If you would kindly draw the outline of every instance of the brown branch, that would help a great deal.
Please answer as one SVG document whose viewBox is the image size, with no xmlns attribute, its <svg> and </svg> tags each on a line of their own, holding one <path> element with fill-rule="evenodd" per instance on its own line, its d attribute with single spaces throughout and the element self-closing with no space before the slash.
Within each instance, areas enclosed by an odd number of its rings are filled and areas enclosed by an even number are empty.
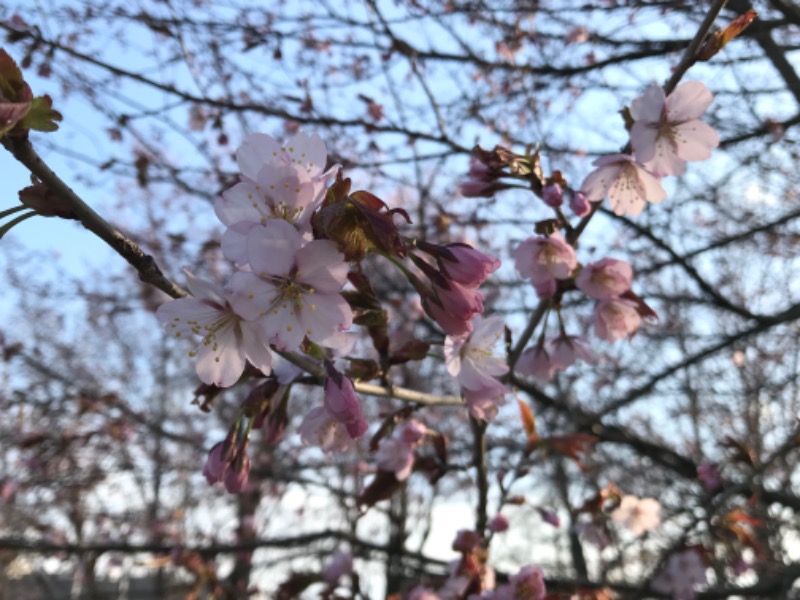
<svg viewBox="0 0 800 600">
<path fill-rule="evenodd" d="M 153 257 L 146 253 L 132 240 L 111 225 L 82 200 L 45 162 L 34 149 L 29 140 L 5 136 L 0 141 L 3 146 L 34 175 L 71 208 L 84 227 L 96 235 L 107 244 L 137 270 L 140 280 L 156 287 L 173 298 L 186 297 L 186 292 L 165 276 L 158 267 Z"/>
</svg>

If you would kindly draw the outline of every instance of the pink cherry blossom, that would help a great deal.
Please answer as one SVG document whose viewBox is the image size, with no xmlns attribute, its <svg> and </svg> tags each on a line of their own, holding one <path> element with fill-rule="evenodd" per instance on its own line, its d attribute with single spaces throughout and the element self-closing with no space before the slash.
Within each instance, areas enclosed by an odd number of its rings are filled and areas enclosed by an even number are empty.
<svg viewBox="0 0 800 600">
<path fill-rule="evenodd" d="M 634 535 L 638 536 L 645 532 L 655 528 L 661 523 L 660 512 L 660 503 L 656 500 L 652 498 L 640 498 L 630 495 L 626 495 L 622 497 L 619 507 L 612 512 L 611 517 L 614 522 L 631 531 Z"/>
<path fill-rule="evenodd" d="M 242 175 L 252 181 L 256 181 L 260 171 L 267 164 L 290 166 L 307 174 L 314 185 L 314 204 L 321 200 L 325 189 L 334 178 L 339 167 L 335 166 L 324 172 L 327 161 L 327 152 L 324 141 L 317 134 L 309 135 L 298 133 L 282 143 L 266 134 L 256 133 L 247 137 L 235 154 Z"/>
<path fill-rule="evenodd" d="M 411 447 L 416 447 L 424 438 L 428 434 L 428 430 L 425 425 L 418 421 L 411 419 L 402 424 L 396 431 L 395 433 L 398 438 Z"/>
<path fill-rule="evenodd" d="M 575 286 L 592 298 L 599 300 L 605 300 L 619 296 L 631 288 L 633 273 L 630 263 L 612 258 L 604 258 L 599 261 L 591 263 L 583 267 L 575 279 Z"/>
<path fill-rule="evenodd" d="M 260 322 L 245 321 L 233 308 L 229 302 L 231 296 L 213 283 L 198 279 L 186 269 L 187 285 L 193 297 L 173 300 L 161 305 L 156 312 L 157 319 L 164 324 L 168 333 L 178 338 L 199 335 L 202 339 L 202 344 L 188 354 L 192 357 L 197 357 L 196 372 L 201 381 L 221 387 L 228 387 L 236 383 L 244 370 L 247 361 L 267 375 L 271 372 L 272 357 L 269 346 L 269 334 Z"/>
<path fill-rule="evenodd" d="M 501 264 L 498 259 L 477 250 L 466 244 L 451 244 L 446 247 L 451 257 L 442 257 L 437 261 L 443 274 L 449 279 L 469 288 L 475 288 L 482 284 L 490 274 L 498 269 Z"/>
<path fill-rule="evenodd" d="M 599 338 L 611 342 L 618 341 L 635 332 L 640 327 L 641 319 L 635 302 L 620 297 L 600 301 L 596 304 L 593 315 L 594 333 Z"/>
<path fill-rule="evenodd" d="M 310 217 L 314 199 L 314 186 L 308 174 L 287 165 L 268 164 L 263 166 L 253 181 L 246 179 L 224 192 L 215 203 L 215 211 L 218 217 L 225 225 L 230 226 L 242 221 L 263 224 L 269 219 L 282 219 L 295 226 L 301 231 L 310 230 Z"/>
<path fill-rule="evenodd" d="M 657 178 L 650 173 L 630 156 L 625 154 L 615 154 L 597 159 L 594 163 L 598 168 L 587 176 L 580 188 L 589 201 L 600 201 L 608 197 L 615 214 L 620 215 L 627 213 L 634 217 L 640 214 L 647 202 L 659 203 L 667 196 Z"/>
<path fill-rule="evenodd" d="M 543 521 L 547 523 L 556 528 L 560 528 L 560 517 L 555 511 L 542 508 L 537 508 L 538 511 Z"/>
<path fill-rule="evenodd" d="M 699 119 L 711 104 L 713 97 L 707 87 L 699 81 L 682 83 L 666 99 L 662 87 L 652 83 L 642 95 L 631 102 L 630 113 L 634 121 L 630 134 L 631 144 L 638 160 L 650 171 L 659 177 L 683 174 L 686 161 L 700 161 L 709 158 L 713 149 L 719 145 L 719 137 L 711 127 Z"/>
<path fill-rule="evenodd" d="M 458 319 L 471 320 L 476 315 L 481 313 L 484 308 L 484 295 L 476 289 L 467 287 L 460 284 L 453 280 L 446 279 L 434 281 L 434 292 L 441 303 L 444 310 Z"/>
<path fill-rule="evenodd" d="M 582 336 L 572 336 L 564 334 L 549 340 L 547 346 L 549 356 L 552 366 L 559 370 L 563 370 L 569 367 L 578 360 L 582 360 L 590 364 L 596 362 L 597 358 L 588 346 L 588 340 Z"/>
<path fill-rule="evenodd" d="M 493 421 L 496 416 L 498 409 L 505 401 L 505 395 L 509 392 L 508 388 L 495 379 L 488 379 L 485 386 L 476 389 L 462 388 L 461 392 L 471 416 L 476 419 L 489 422 Z"/>
<path fill-rule="evenodd" d="M 247 235 L 247 253 L 252 272 L 239 272 L 234 274 L 230 285 L 234 292 L 231 300 L 238 312 L 247 318 L 261 322 L 271 342 L 281 350 L 296 350 L 305 337 L 322 346 L 336 348 L 345 345 L 349 340 L 341 333 L 350 327 L 353 316 L 351 308 L 339 292 L 346 281 L 348 266 L 332 241 L 316 240 L 305 244 L 296 229 L 283 220 L 269 220 L 265 226 L 255 228 Z"/>
<path fill-rule="evenodd" d="M 363 417 L 360 400 L 356 394 L 351 380 L 328 366 L 328 376 L 324 384 L 324 405 L 327 412 L 344 426 L 352 439 L 358 439 L 369 427 Z"/>
<path fill-rule="evenodd" d="M 554 279 L 568 279 L 577 265 L 577 258 L 574 250 L 559 233 L 555 232 L 549 237 L 539 236 L 526 239 L 510 253 L 515 261 L 516 267 L 521 276 L 530 280 L 536 287 L 537 283 L 548 283 Z M 549 290 L 549 285 L 542 290 Z M 537 292 L 542 297 L 538 287 Z"/>
<path fill-rule="evenodd" d="M 690 549 L 671 555 L 666 567 L 659 572 L 652 580 L 651 587 L 658 592 L 671 595 L 673 600 L 692 600 L 695 596 L 694 586 L 706 584 L 707 580 L 706 567 L 699 552 L 695 549 Z"/>
<path fill-rule="evenodd" d="M 445 308 L 433 300 L 426 298 L 422 298 L 422 306 L 425 312 L 438 323 L 447 335 L 459 337 L 468 335 L 473 329 L 471 318 L 467 319 L 457 317 L 448 312 Z"/>
<path fill-rule="evenodd" d="M 320 406 L 313 409 L 307 414 L 297 430 L 304 444 L 319 446 L 325 453 L 346 451 L 352 446 L 352 439 L 343 425 L 330 414 L 324 406 Z"/>
<path fill-rule="evenodd" d="M 536 346 L 526 349 L 520 356 L 515 365 L 515 371 L 519 374 L 530 376 L 545 381 L 549 381 L 553 376 L 558 367 L 552 360 L 548 352 L 543 345 L 537 344 Z"/>
<path fill-rule="evenodd" d="M 502 339 L 505 326 L 503 319 L 497 316 L 488 318 L 476 317 L 473 321 L 473 332 L 466 339 L 449 336 L 445 338 L 444 350 L 446 366 L 450 375 L 456 378 L 462 388 L 478 390 L 491 384 L 490 380 L 508 372 L 508 366 L 502 357 L 495 356 L 494 350 L 498 342 Z"/>
</svg>

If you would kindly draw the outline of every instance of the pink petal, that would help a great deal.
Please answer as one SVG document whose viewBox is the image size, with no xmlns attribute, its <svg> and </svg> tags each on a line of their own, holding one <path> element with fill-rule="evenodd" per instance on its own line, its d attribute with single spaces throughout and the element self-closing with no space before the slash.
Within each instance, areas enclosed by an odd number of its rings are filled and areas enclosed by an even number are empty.
<svg viewBox="0 0 800 600">
<path fill-rule="evenodd" d="M 245 362 L 243 350 L 236 342 L 230 327 L 228 331 L 218 331 L 216 338 L 217 350 L 215 351 L 212 345 L 203 345 L 198 352 L 198 360 L 196 366 L 196 372 L 201 381 L 207 384 L 214 384 L 220 387 L 229 387 L 236 383 L 244 370 Z"/>
<path fill-rule="evenodd" d="M 677 156 L 675 144 L 666 136 L 659 136 L 656 140 L 653 158 L 647 161 L 642 161 L 648 171 L 660 177 L 671 175 L 676 176 L 682 174 L 685 170 L 685 161 Z"/>
<path fill-rule="evenodd" d="M 298 279 L 314 288 L 315 292 L 322 293 L 338 293 L 346 282 L 349 266 L 344 260 L 344 255 L 337 250 L 335 243 L 328 240 L 316 240 L 309 243 L 298 251 L 296 257 L 296 262 L 298 269 Z"/>
<path fill-rule="evenodd" d="M 671 123 L 677 123 L 688 120 L 699 118 L 708 108 L 713 100 L 713 96 L 706 86 L 702 83 L 697 81 L 691 81 L 682 84 L 677 87 L 674 92 L 667 97 L 666 102 L 666 111 L 667 121 Z"/>
<path fill-rule="evenodd" d="M 241 322 L 240 327 L 242 336 L 241 343 L 245 356 L 253 366 L 260 370 L 266 375 L 271 374 L 272 358 L 266 334 L 260 323 L 251 323 Z"/>
<path fill-rule="evenodd" d="M 659 123 L 661 119 L 665 103 L 665 98 L 663 90 L 659 85 L 654 83 L 647 87 L 643 95 L 633 100 L 630 107 L 630 111 L 632 118 L 636 121 L 643 121 L 647 123 Z"/>
<path fill-rule="evenodd" d="M 340 294 L 315 294 L 306 296 L 305 305 L 299 316 L 299 322 L 305 335 L 318 344 L 325 345 L 327 340 L 337 337 L 340 332 L 350 328 L 352 324 L 353 314 L 349 305 Z"/>
<path fill-rule="evenodd" d="M 658 136 L 658 130 L 642 122 L 635 122 L 630 131 L 630 141 L 635 155 L 638 161 L 642 163 L 652 160 L 656 153 L 656 140 Z"/>
<path fill-rule="evenodd" d="M 198 278 L 189 269 L 183 269 L 186 278 L 187 286 L 192 295 L 196 298 L 210 300 L 221 307 L 225 306 L 224 294 L 222 288 L 211 282 Z"/>
<path fill-rule="evenodd" d="M 255 227 L 263 227 L 255 222 L 241 221 L 231 225 L 226 229 L 221 238 L 221 248 L 224 256 L 229 260 L 240 266 L 247 265 L 249 260 L 247 252 L 247 236 Z"/>
<path fill-rule="evenodd" d="M 235 272 L 231 279 L 230 285 L 231 291 L 230 302 L 235 312 L 245 320 L 250 321 L 260 318 L 267 312 L 273 309 L 274 300 L 278 295 L 274 285 L 257 277 L 250 273 L 244 272 Z"/>
<path fill-rule="evenodd" d="M 247 253 L 252 270 L 260 276 L 281 275 L 288 273 L 295 263 L 295 256 L 303 243 L 301 236 L 295 228 L 284 220 L 268 220 L 263 227 L 254 228 L 247 236 Z"/>
<path fill-rule="evenodd" d="M 272 137 L 265 134 L 255 133 L 247 137 L 237 151 L 236 156 L 237 161 L 241 174 L 255 181 L 260 170 L 267 162 L 272 162 L 276 160 L 277 154 L 280 150 L 280 143 Z"/>
<path fill-rule="evenodd" d="M 682 159 L 690 161 L 699 161 L 708 159 L 711 155 L 713 149 L 719 145 L 719 137 L 712 127 L 702 121 L 696 120 L 692 120 L 674 127 L 676 137 L 677 153 Z"/>
<path fill-rule="evenodd" d="M 445 361 L 446 369 L 451 376 L 457 377 L 461 369 L 461 359 L 460 352 L 466 341 L 464 338 L 456 338 L 448 335 L 445 339 L 444 347 Z"/>
<path fill-rule="evenodd" d="M 237 184 L 233 187 L 223 192 L 222 196 L 215 201 L 214 209 L 217 216 L 222 223 L 229 226 L 241 221 L 260 222 L 261 214 L 257 208 L 260 197 L 253 182 L 245 181 Z"/>
<path fill-rule="evenodd" d="M 284 146 L 285 154 L 292 164 L 296 164 L 300 166 L 313 176 L 319 174 L 325 169 L 327 158 L 327 153 L 325 144 L 319 135 L 315 134 L 309 135 L 298 133 L 286 141 Z"/>
<path fill-rule="evenodd" d="M 275 308 L 264 317 L 264 325 L 270 340 L 279 350 L 286 351 L 292 351 L 298 348 L 305 335 L 305 329 L 300 322 L 294 307 L 285 304 Z"/>
<path fill-rule="evenodd" d="M 602 200 L 608 195 L 610 187 L 619 177 L 623 164 L 617 162 L 606 166 L 602 166 L 589 174 L 582 183 L 580 190 L 587 197 L 589 201 L 598 201 Z"/>
</svg>

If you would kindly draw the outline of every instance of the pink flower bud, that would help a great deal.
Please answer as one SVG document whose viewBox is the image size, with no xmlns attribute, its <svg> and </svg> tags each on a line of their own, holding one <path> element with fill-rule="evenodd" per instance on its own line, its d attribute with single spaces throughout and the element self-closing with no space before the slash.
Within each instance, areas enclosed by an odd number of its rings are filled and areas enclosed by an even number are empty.
<svg viewBox="0 0 800 600">
<path fill-rule="evenodd" d="M 326 367 L 329 375 L 324 384 L 324 405 L 327 412 L 344 426 L 352 439 L 356 439 L 365 433 L 368 427 L 363 417 L 361 404 L 355 392 L 352 381 L 337 371 L 327 362 Z"/>
<path fill-rule="evenodd" d="M 587 215 L 591 212 L 591 205 L 587 197 L 584 193 L 579 191 L 574 193 L 570 201 L 570 209 L 579 217 L 583 217 Z"/>
<path fill-rule="evenodd" d="M 422 305 L 426 313 L 437 322 L 447 335 L 454 337 L 465 337 L 474 330 L 470 319 L 459 318 L 451 314 L 435 302 L 423 297 Z"/>
<path fill-rule="evenodd" d="M 482 284 L 490 274 L 499 268 L 501 264 L 497 258 L 483 253 L 465 244 L 451 244 L 446 247 L 454 259 L 444 258 L 439 259 L 439 266 L 446 277 L 468 288 L 475 288 Z"/>
<path fill-rule="evenodd" d="M 202 472 L 209 484 L 213 484 L 221 481 L 232 459 L 232 443 L 229 437 L 225 440 L 214 445 L 209 452 L 207 459 Z"/>
<path fill-rule="evenodd" d="M 544 185 L 542 192 L 542 198 L 545 203 L 546 204 L 551 207 L 556 208 L 560 207 L 563 203 L 563 190 L 561 186 L 556 183 Z"/>
<path fill-rule="evenodd" d="M 251 465 L 250 459 L 247 454 L 247 450 L 249 443 L 245 442 L 239 450 L 233 463 L 224 475 L 224 484 L 227 491 L 232 494 L 239 493 L 244 490 L 248 482 Z"/>
<path fill-rule="evenodd" d="M 398 481 L 403 481 L 409 477 L 413 468 L 414 462 L 414 453 L 412 448 L 401 440 L 393 437 L 383 439 L 376 455 L 377 466 L 380 470 L 393 472 Z"/>
</svg>

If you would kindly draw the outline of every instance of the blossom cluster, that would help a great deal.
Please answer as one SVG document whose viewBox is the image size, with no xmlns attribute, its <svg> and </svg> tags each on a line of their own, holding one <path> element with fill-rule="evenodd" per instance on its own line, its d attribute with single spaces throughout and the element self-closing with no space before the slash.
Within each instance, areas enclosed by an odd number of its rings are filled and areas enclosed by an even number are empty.
<svg viewBox="0 0 800 600">
<path fill-rule="evenodd" d="M 701 161 L 709 158 L 713 149 L 719 145 L 719 137 L 712 128 L 700 119 L 714 99 L 711 93 L 702 82 L 692 81 L 681 84 L 667 97 L 662 87 L 652 83 L 642 95 L 631 102 L 629 113 L 632 123 L 630 130 L 630 145 L 633 154 L 622 153 L 601 157 L 595 161 L 596 170 L 589 174 L 580 187 L 580 191 L 590 201 L 600 201 L 608 197 L 615 214 L 636 216 L 641 213 L 647 202 L 659 203 L 667 196 L 660 182 L 661 177 L 681 175 L 685 170 L 687 161 Z"/>
</svg>

